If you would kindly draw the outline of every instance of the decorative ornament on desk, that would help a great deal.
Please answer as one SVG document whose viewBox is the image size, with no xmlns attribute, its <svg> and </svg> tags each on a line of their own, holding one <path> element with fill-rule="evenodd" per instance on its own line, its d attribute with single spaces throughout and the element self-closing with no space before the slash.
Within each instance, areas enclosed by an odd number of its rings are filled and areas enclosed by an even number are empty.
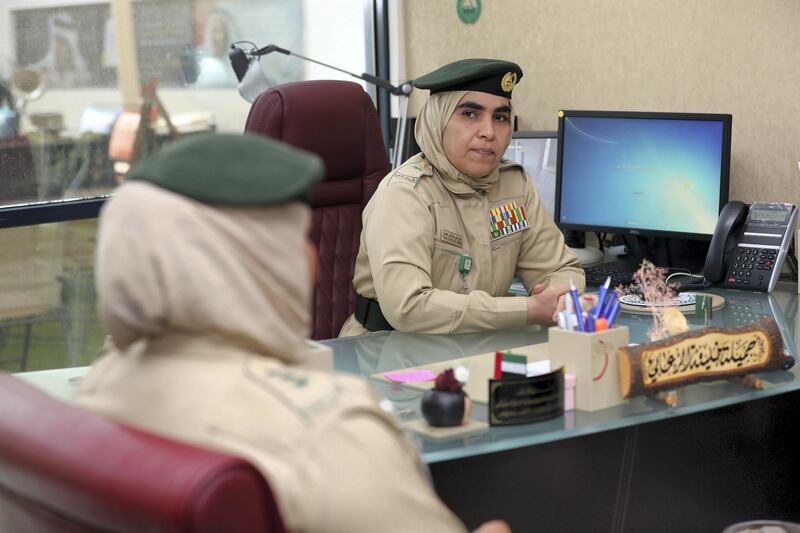
<svg viewBox="0 0 800 533">
<path fill-rule="evenodd" d="M 688 323 L 683 313 L 675 307 L 669 307 L 663 310 L 663 324 L 669 336 L 676 335 L 688 331 L 689 329 Z"/>
<path fill-rule="evenodd" d="M 633 282 L 629 287 L 616 289 L 622 295 L 639 294 L 644 302 L 648 302 L 653 318 L 653 322 L 647 333 L 648 338 L 652 341 L 657 341 L 678 333 L 688 330 L 688 325 L 684 330 L 674 316 L 674 312 L 681 313 L 674 307 L 677 295 L 674 289 L 666 283 L 667 269 L 656 266 L 648 260 L 643 260 L 640 267 L 633 275 Z M 669 318 L 669 324 L 665 320 Z"/>
<path fill-rule="evenodd" d="M 421 405 L 423 416 L 430 426 L 439 427 L 450 427 L 462 425 L 469 420 L 471 409 L 471 400 L 462 389 L 469 377 L 469 370 L 462 366 L 458 366 L 455 370 L 451 369 L 445 370 L 436 377 L 434 388 L 426 391 L 423 396 Z"/>
</svg>

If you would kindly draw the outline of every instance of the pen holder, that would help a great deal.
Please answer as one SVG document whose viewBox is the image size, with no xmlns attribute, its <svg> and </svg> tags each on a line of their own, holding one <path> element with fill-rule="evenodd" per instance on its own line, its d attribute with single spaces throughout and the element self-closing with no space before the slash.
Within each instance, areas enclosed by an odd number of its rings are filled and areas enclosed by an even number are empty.
<svg viewBox="0 0 800 533">
<path fill-rule="evenodd" d="M 593 411 L 621 404 L 625 401 L 621 396 L 619 384 L 617 349 L 629 343 L 629 329 L 625 326 L 618 326 L 601 332 L 585 333 L 552 327 L 548 331 L 548 347 L 552 368 L 564 367 L 564 372 L 575 375 L 575 409 Z"/>
</svg>

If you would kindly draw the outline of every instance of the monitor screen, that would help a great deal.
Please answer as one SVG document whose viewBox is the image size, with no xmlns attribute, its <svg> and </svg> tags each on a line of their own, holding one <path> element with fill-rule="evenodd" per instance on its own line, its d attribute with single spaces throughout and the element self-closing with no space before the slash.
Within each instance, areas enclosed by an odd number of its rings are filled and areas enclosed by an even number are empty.
<svg viewBox="0 0 800 533">
<path fill-rule="evenodd" d="M 624 112 L 561 111 L 559 115 L 557 182 L 556 187 L 556 217 L 560 228 L 710 240 L 720 211 L 728 199 L 732 115 Z"/>
<path fill-rule="evenodd" d="M 553 217 L 555 210 L 556 170 L 557 150 L 557 131 L 518 131 L 513 133 L 511 142 L 504 155 L 505 158 L 521 164 L 539 195 L 548 213 Z"/>
</svg>

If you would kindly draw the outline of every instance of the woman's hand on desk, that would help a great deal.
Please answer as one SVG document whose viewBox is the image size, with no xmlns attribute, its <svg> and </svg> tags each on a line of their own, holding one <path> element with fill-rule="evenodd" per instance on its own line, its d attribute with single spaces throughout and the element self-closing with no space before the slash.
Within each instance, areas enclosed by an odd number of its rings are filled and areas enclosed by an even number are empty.
<svg viewBox="0 0 800 533">
<path fill-rule="evenodd" d="M 511 533 L 511 528 L 505 521 L 501 520 L 493 520 L 484 523 L 472 532 L 475 533 Z"/>
<path fill-rule="evenodd" d="M 565 308 L 565 302 L 566 294 L 569 289 L 566 285 L 551 287 L 547 287 L 543 284 L 538 284 L 533 287 L 530 295 L 527 299 L 528 324 L 545 324 L 550 325 L 556 323 L 558 313 Z"/>
</svg>

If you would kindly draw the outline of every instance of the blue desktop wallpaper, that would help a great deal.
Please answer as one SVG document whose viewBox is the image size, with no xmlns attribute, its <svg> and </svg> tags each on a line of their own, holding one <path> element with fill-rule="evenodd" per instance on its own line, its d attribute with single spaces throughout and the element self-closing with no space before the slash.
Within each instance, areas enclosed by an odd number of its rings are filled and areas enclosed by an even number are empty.
<svg viewBox="0 0 800 533">
<path fill-rule="evenodd" d="M 720 172 L 722 160 L 723 126 L 721 121 L 638 118 L 568 117 L 564 119 L 560 221 L 564 223 L 609 228 L 624 228 L 712 235 L 720 208 Z"/>
</svg>

